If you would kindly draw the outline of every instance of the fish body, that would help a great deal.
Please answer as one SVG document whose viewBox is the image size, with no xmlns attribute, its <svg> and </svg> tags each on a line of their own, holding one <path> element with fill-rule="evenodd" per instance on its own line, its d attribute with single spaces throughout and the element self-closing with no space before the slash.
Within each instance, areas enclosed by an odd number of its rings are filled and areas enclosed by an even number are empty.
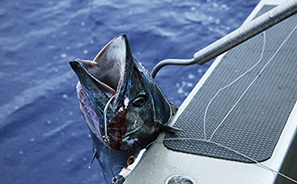
<svg viewBox="0 0 297 184">
<path fill-rule="evenodd" d="M 80 103 L 80 108 L 91 134 L 95 156 L 98 160 L 102 168 L 103 173 L 107 182 L 111 181 L 114 174 L 120 173 L 121 169 L 128 166 L 127 159 L 134 155 L 138 154 L 140 150 L 144 148 L 154 140 L 164 128 L 171 117 L 172 113 L 171 106 L 148 72 L 132 55 L 128 40 L 126 36 L 123 34 L 118 36 L 108 43 L 98 54 L 93 61 L 80 60 L 70 61 L 70 65 L 78 77 L 77 92 Z"/>
</svg>

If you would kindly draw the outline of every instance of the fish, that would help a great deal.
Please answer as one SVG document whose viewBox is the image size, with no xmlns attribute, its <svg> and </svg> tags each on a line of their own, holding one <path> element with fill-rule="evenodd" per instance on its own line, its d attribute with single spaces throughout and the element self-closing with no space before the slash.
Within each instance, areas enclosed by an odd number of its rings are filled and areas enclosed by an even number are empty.
<svg viewBox="0 0 297 184">
<path fill-rule="evenodd" d="M 176 109 L 167 99 L 149 73 L 132 54 L 128 39 L 124 33 L 116 37 L 103 47 L 103 48 L 92 61 L 78 59 L 68 62 L 77 76 L 79 80 L 76 87 L 77 95 L 80 102 L 80 109 L 90 131 L 94 155 L 92 161 L 96 158 L 101 166 L 103 174 L 107 183 L 121 183 L 127 175 L 121 174 L 122 169 L 132 168 L 131 165 L 135 164 L 134 160 L 138 160 L 143 155 L 144 149 L 157 138 L 161 131 L 165 130 L 173 133 L 180 130 L 167 126 Z"/>
</svg>

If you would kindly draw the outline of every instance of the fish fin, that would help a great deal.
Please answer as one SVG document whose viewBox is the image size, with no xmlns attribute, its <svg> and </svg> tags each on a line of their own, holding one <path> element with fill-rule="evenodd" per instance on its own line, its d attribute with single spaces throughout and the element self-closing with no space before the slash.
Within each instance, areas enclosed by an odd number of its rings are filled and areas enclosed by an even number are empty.
<svg viewBox="0 0 297 184">
<path fill-rule="evenodd" d="M 174 127 L 167 125 L 163 125 L 163 130 L 166 132 L 174 134 L 180 131 L 181 131 L 183 130 L 176 127 Z"/>
<path fill-rule="evenodd" d="M 166 132 L 174 134 L 180 131 L 182 131 L 181 129 L 167 125 L 165 125 L 167 124 L 163 125 L 163 130 Z M 178 109 L 174 104 L 170 103 L 171 111 L 172 116 L 174 116 L 176 113 Z"/>
<path fill-rule="evenodd" d="M 173 117 L 176 113 L 178 109 L 174 104 L 170 103 L 171 111 L 172 111 L 172 115 Z"/>
<path fill-rule="evenodd" d="M 95 147 L 93 145 L 93 151 L 94 151 L 91 161 L 89 165 L 89 169 L 91 169 L 92 164 L 94 160 L 97 156 L 97 151 Z"/>
</svg>

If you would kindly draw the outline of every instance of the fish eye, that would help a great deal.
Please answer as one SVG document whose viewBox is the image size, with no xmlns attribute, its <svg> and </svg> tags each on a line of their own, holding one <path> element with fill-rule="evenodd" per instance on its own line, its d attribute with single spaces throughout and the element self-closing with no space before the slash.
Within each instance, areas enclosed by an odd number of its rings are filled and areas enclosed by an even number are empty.
<svg viewBox="0 0 297 184">
<path fill-rule="evenodd" d="M 147 96 L 145 94 L 141 94 L 137 96 L 133 101 L 133 105 L 137 107 L 141 107 L 145 104 L 147 100 Z"/>
</svg>

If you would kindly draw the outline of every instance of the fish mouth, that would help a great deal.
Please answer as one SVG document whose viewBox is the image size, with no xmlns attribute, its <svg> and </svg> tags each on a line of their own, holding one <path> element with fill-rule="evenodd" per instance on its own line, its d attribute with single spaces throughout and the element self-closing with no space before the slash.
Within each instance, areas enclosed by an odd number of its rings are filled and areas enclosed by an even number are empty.
<svg viewBox="0 0 297 184">
<path fill-rule="evenodd" d="M 82 60 L 82 64 L 85 69 L 93 76 L 100 81 L 102 86 L 102 83 L 106 84 L 105 87 L 110 87 L 117 93 L 122 83 L 125 69 L 126 59 L 127 54 L 126 51 L 126 45 L 127 37 L 124 35 L 119 35 L 107 44 L 98 54 L 94 59 L 93 61 L 88 61 Z"/>
<path fill-rule="evenodd" d="M 103 87 L 105 88 L 104 92 L 105 92 L 107 96 L 118 93 L 122 84 L 126 67 L 125 68 L 127 57 L 127 53 L 129 49 L 128 41 L 126 35 L 123 34 L 118 36 L 109 42 L 97 55 L 92 61 L 87 60 L 69 61 L 72 68 L 78 76 L 80 81 L 83 85 L 86 83 L 85 78 L 81 77 L 81 73 L 87 74 L 90 77 Z M 81 66 L 87 73 L 82 72 L 80 68 L 79 70 L 73 65 L 77 65 L 79 62 Z M 88 83 L 84 85 L 94 85 Z"/>
<path fill-rule="evenodd" d="M 111 101 L 109 111 L 113 111 L 108 113 L 109 119 L 113 119 L 116 118 L 115 114 L 121 109 L 123 109 L 123 105 L 128 103 L 125 99 L 124 94 L 130 73 L 125 71 L 131 71 L 133 57 L 130 48 L 126 35 L 121 34 L 109 42 L 97 55 L 92 61 L 86 60 L 78 60 L 69 62 L 73 70 L 79 78 L 79 82 L 77 88 L 78 97 L 81 102 L 81 110 L 90 129 L 101 141 L 103 136 L 106 136 L 105 127 L 105 123 L 103 120 L 105 106 Z M 110 129 L 117 130 L 117 126 Z"/>
</svg>

